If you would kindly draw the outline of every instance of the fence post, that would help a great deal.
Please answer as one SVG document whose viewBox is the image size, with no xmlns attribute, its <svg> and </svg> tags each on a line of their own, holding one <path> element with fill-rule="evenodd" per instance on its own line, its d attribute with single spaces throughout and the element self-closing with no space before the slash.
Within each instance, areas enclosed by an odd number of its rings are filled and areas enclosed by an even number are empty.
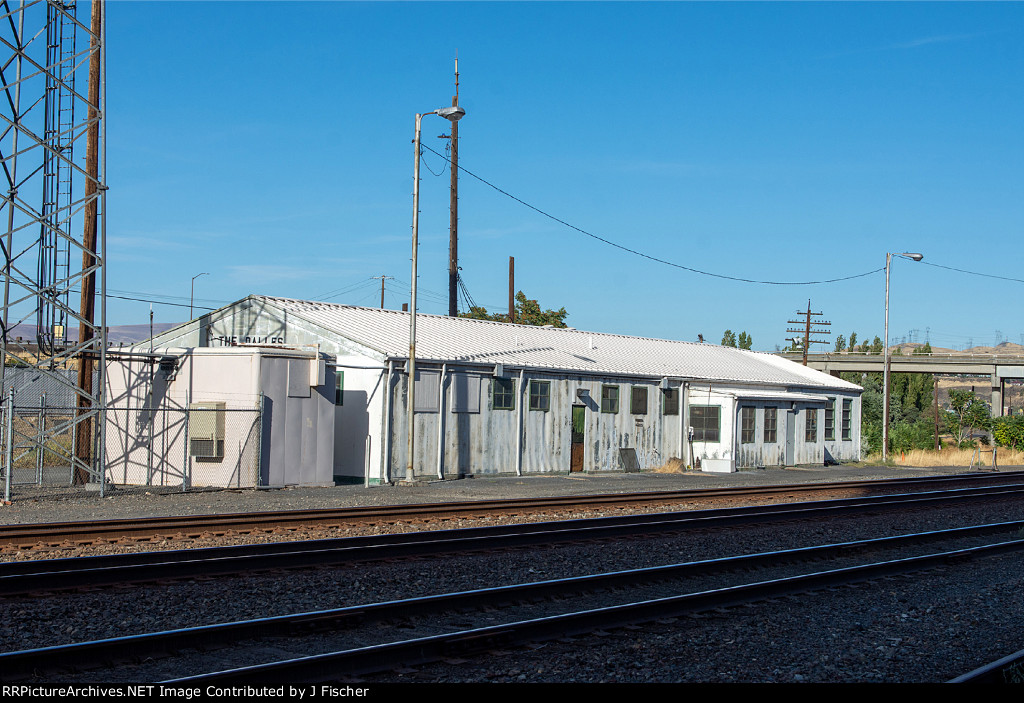
<svg viewBox="0 0 1024 703">
<path fill-rule="evenodd" d="M 36 482 L 37 486 L 41 486 L 43 482 L 44 454 L 45 454 L 45 393 L 40 395 L 40 405 L 37 423 L 36 452 Z"/>
<path fill-rule="evenodd" d="M 256 469 L 257 475 L 254 484 L 257 487 L 262 485 L 262 453 L 264 422 L 264 408 L 265 394 L 261 391 L 259 396 L 258 409 L 258 433 L 256 463 Z"/>
<path fill-rule="evenodd" d="M 189 490 L 191 483 L 191 468 L 189 458 L 189 436 L 188 436 L 191 407 L 190 400 L 190 394 L 186 393 L 186 397 L 183 433 L 184 456 L 183 459 L 182 484 L 182 492 Z"/>
<path fill-rule="evenodd" d="M 997 448 L 993 446 L 992 451 L 992 471 L 998 471 L 997 458 Z"/>
<path fill-rule="evenodd" d="M 11 490 L 13 467 L 13 454 L 12 443 L 13 425 L 12 421 L 13 411 L 13 385 L 9 394 L 5 397 L 4 410 L 5 417 L 4 420 L 4 462 L 5 484 L 5 496 L 4 500 L 9 503 L 11 499 Z"/>
</svg>

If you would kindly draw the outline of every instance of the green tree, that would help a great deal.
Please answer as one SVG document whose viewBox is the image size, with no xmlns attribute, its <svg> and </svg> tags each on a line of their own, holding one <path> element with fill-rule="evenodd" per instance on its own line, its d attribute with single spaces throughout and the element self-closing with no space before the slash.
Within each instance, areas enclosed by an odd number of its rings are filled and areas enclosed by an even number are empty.
<svg viewBox="0 0 1024 703">
<path fill-rule="evenodd" d="M 998 446 L 1010 447 L 1016 449 L 1024 449 L 1024 415 L 1019 415 L 1015 416 L 1008 416 L 993 418 L 992 423 L 993 435 Z"/>
<path fill-rule="evenodd" d="M 946 412 L 947 428 L 954 438 L 958 446 L 963 447 L 974 446 L 974 431 L 988 429 L 991 425 L 990 411 L 987 405 L 970 391 L 961 389 L 950 389 L 950 410 Z"/>
<path fill-rule="evenodd" d="M 738 347 L 741 349 L 750 350 L 752 347 L 752 337 L 744 331 L 739 334 L 738 340 Z"/>
<path fill-rule="evenodd" d="M 736 348 L 737 344 L 737 339 L 735 334 L 731 330 L 727 329 L 724 334 L 721 342 L 721 346 L 732 347 Z"/>
<path fill-rule="evenodd" d="M 846 340 L 843 335 L 839 335 L 836 339 L 835 343 L 835 347 L 834 351 L 838 353 L 839 352 L 843 352 L 846 348 Z"/>
<path fill-rule="evenodd" d="M 564 321 L 568 314 L 564 307 L 556 311 L 551 309 L 542 310 L 537 300 L 527 299 L 523 291 L 518 291 L 515 297 L 515 322 L 518 324 L 538 326 L 550 326 L 563 328 L 567 327 Z M 467 313 L 460 313 L 460 317 L 495 321 L 500 322 L 509 322 L 509 315 L 502 313 L 489 313 L 484 307 L 471 307 Z"/>
<path fill-rule="evenodd" d="M 873 354 L 882 354 L 884 350 L 884 345 L 881 339 L 876 335 L 870 346 L 869 352 Z"/>
<path fill-rule="evenodd" d="M 853 352 L 857 351 L 857 336 L 856 332 L 851 332 L 849 339 L 849 351 Z"/>
</svg>

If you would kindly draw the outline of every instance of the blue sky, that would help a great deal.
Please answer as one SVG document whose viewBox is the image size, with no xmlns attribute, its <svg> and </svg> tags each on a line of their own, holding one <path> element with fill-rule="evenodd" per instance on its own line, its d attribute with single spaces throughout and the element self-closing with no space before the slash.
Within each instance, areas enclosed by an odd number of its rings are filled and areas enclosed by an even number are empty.
<svg viewBox="0 0 1024 703">
<path fill-rule="evenodd" d="M 196 273 L 196 303 L 212 307 L 256 293 L 377 306 L 380 275 L 388 275 L 386 305 L 396 309 L 409 297 L 414 115 L 451 104 L 457 50 L 461 82 L 460 165 L 511 194 L 587 232 L 681 266 L 739 278 L 793 282 L 837 278 L 881 269 L 888 251 L 921 251 L 924 263 L 898 260 L 892 270 L 890 337 L 917 336 L 943 346 L 995 343 L 997 330 L 1010 341 L 1024 342 L 1023 283 L 962 274 L 929 263 L 1023 280 L 1024 242 L 1024 3 L 586 3 L 110 2 L 107 15 L 108 289 L 118 295 L 188 303 L 190 280 Z M 845 282 L 808 286 L 756 285 L 700 275 L 627 253 L 571 230 L 464 174 L 460 182 L 460 265 L 474 301 L 497 311 L 506 306 L 508 256 L 516 257 L 516 287 L 546 307 L 567 307 L 569 324 L 582 329 L 718 343 L 725 328 L 751 333 L 756 349 L 785 344 L 787 321 L 810 300 L 838 334 L 882 335 L 885 279 L 880 272 Z M 420 311 L 447 311 L 448 175 L 443 159 L 427 151 L 422 172 L 420 239 Z M 110 324 L 147 322 L 149 304 L 110 298 Z M 424 144 L 443 153 L 448 122 L 432 115 L 424 119 Z M 188 308 L 156 305 L 157 322 L 184 321 Z"/>
</svg>

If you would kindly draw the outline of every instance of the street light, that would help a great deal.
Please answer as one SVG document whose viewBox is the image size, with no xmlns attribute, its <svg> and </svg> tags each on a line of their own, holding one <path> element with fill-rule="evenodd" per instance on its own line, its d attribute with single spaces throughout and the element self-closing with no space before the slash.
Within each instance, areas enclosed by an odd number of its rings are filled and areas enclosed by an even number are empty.
<svg viewBox="0 0 1024 703">
<path fill-rule="evenodd" d="M 884 364 L 883 393 L 884 397 L 883 414 L 882 460 L 886 461 L 888 453 L 890 390 L 890 359 L 888 330 L 889 326 L 889 289 L 891 261 L 893 256 L 897 256 L 919 262 L 923 259 L 923 255 L 919 253 L 887 253 L 885 270 L 886 288 L 885 298 L 884 349 Z"/>
<path fill-rule="evenodd" d="M 415 120 L 414 151 L 414 208 L 412 224 L 412 254 L 409 351 L 407 407 L 408 421 L 408 451 L 407 468 L 404 483 L 415 482 L 414 458 L 415 364 L 416 320 L 417 304 L 417 263 L 418 241 L 419 189 L 419 169 L 421 153 L 421 122 L 425 115 L 436 114 L 454 123 L 461 119 L 465 114 L 465 110 L 459 106 L 451 106 L 416 115 Z"/>
<path fill-rule="evenodd" d="M 190 315 L 189 320 L 193 319 L 193 312 L 194 290 L 194 281 L 199 277 L 203 275 L 209 275 L 208 271 L 192 277 L 191 285 L 190 304 Z"/>
</svg>

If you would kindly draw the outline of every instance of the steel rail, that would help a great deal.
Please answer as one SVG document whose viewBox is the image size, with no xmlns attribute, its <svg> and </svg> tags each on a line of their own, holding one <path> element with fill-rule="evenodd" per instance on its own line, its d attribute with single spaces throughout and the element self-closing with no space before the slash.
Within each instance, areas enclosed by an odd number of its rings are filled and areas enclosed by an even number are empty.
<svg viewBox="0 0 1024 703">
<path fill-rule="evenodd" d="M 1024 649 L 968 673 L 952 679 L 946 683 L 974 683 L 991 684 L 1020 683 L 1024 682 Z"/>
<path fill-rule="evenodd" d="M 814 519 L 871 512 L 931 507 L 939 504 L 969 501 L 990 501 L 996 498 L 1019 499 L 1024 497 L 1024 487 L 991 487 L 789 504 L 599 518 L 321 540 L 209 548 L 0 563 L 0 597 L 99 586 L 329 565 L 472 551 L 484 551 L 578 541 L 586 541 L 784 521 Z"/>
<path fill-rule="evenodd" d="M 585 634 L 592 632 L 651 622 L 688 613 L 735 606 L 759 600 L 861 582 L 885 576 L 899 575 L 984 556 L 994 556 L 1024 550 L 1024 540 L 1000 543 L 838 569 L 626 604 L 606 607 L 391 643 L 304 657 L 165 681 L 169 684 L 225 684 L 258 681 L 262 683 L 335 681 L 342 677 L 430 663 L 448 657 L 463 656 L 491 649 Z"/>
<path fill-rule="evenodd" d="M 77 522 L 13 524 L 0 526 L 0 545 L 31 545 L 57 540 L 68 542 L 104 539 L 137 538 L 181 534 L 197 536 L 210 532 L 263 530 L 306 527 L 316 524 L 347 524 L 417 518 L 436 519 L 537 511 L 546 509 L 669 503 L 692 500 L 736 499 L 766 495 L 830 492 L 858 489 L 891 490 L 898 487 L 955 483 L 1024 482 L 1023 472 L 957 474 L 953 476 L 798 484 L 753 488 L 693 489 L 674 491 L 448 502 L 382 506 L 364 506 L 293 511 L 274 511 L 214 514 L 198 516 L 160 516 Z"/>
<path fill-rule="evenodd" d="M 936 541 L 988 536 L 1023 529 L 1024 521 L 1014 521 L 751 554 L 481 589 L 264 618 L 20 651 L 0 654 L 0 679 L 15 680 L 66 666 L 71 661 L 77 667 L 96 665 L 113 660 L 135 659 L 198 646 L 208 647 L 229 644 L 248 639 L 292 636 L 382 622 L 402 617 L 500 605 L 561 595 L 570 592 L 590 592 L 620 587 L 636 587 L 669 580 L 716 574 L 739 569 L 750 569 L 845 556 L 858 551 L 896 548 Z"/>
</svg>

